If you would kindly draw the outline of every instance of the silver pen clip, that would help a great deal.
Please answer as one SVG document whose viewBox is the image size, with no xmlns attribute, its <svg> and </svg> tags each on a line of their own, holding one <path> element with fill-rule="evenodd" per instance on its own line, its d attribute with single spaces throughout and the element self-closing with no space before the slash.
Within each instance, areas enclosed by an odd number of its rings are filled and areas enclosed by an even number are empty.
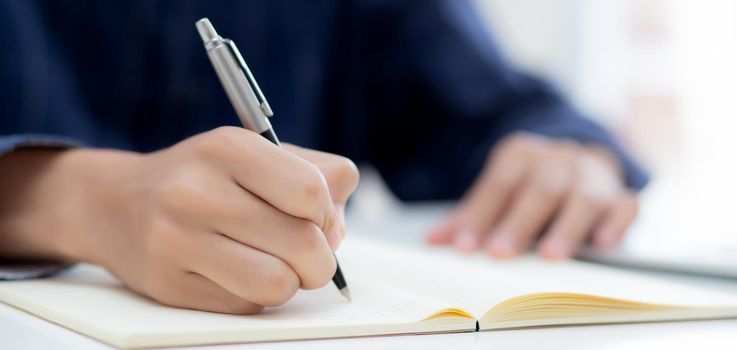
<svg viewBox="0 0 737 350">
<path fill-rule="evenodd" d="M 251 72 L 237 48 L 232 40 L 228 39 L 223 39 L 227 47 L 237 62 L 247 81 L 255 95 L 261 109 L 266 117 L 270 117 L 273 116 L 273 112 L 271 108 Z"/>
</svg>

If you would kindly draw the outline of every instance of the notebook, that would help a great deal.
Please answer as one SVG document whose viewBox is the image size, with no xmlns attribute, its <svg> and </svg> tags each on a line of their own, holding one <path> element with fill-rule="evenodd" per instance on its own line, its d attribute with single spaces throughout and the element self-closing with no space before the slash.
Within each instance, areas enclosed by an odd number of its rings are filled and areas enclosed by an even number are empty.
<svg viewBox="0 0 737 350">
<path fill-rule="evenodd" d="M 501 262 L 478 256 L 463 256 L 441 248 L 403 248 L 356 236 L 346 239 L 338 253 L 353 295 L 353 302 L 347 302 L 332 285 L 313 291 L 300 291 L 293 300 L 280 307 L 269 308 L 257 316 L 229 315 L 165 307 L 127 290 L 104 270 L 90 265 L 81 265 L 50 279 L 0 283 L 0 300 L 42 318 L 117 347 L 132 348 L 365 336 L 376 335 L 482 331 L 499 329 L 543 326 L 722 318 L 737 317 L 737 296 L 670 283 L 587 263 L 572 261 L 549 263 L 532 256 Z"/>
</svg>

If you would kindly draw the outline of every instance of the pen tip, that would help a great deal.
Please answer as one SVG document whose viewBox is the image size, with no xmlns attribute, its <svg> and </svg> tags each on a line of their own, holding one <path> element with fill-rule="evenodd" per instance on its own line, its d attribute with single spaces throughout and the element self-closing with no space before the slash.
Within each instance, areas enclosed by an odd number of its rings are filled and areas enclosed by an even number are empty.
<svg viewBox="0 0 737 350">
<path fill-rule="evenodd" d="M 340 292 L 349 302 L 352 301 L 351 295 L 349 290 L 348 287 L 343 287 L 345 288 L 340 289 Z"/>
</svg>

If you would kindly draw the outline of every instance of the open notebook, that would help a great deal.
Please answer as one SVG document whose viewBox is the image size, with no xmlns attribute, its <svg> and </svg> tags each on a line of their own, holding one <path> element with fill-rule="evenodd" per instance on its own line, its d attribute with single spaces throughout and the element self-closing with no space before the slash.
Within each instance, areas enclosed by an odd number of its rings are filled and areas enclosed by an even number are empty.
<svg viewBox="0 0 737 350">
<path fill-rule="evenodd" d="M 353 295 L 353 302 L 346 302 L 332 285 L 316 291 L 301 292 L 289 303 L 281 307 L 267 309 L 263 314 L 255 316 L 226 315 L 165 307 L 128 291 L 101 268 L 82 265 L 52 279 L 0 283 L 0 300 L 55 323 L 110 344 L 125 348 L 303 339 L 413 333 L 456 332 L 550 325 L 630 322 L 737 317 L 737 296 L 672 284 L 581 262 L 546 263 L 532 256 L 505 262 L 492 261 L 483 257 L 461 256 L 444 249 L 418 248 L 401 248 L 354 236 L 346 239 L 338 254 Z"/>
</svg>

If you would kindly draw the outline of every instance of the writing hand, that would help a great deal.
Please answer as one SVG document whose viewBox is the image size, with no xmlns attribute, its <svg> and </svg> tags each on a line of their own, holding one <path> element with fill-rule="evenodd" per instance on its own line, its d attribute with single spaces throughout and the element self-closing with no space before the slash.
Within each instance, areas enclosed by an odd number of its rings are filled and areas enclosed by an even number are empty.
<svg viewBox="0 0 737 350">
<path fill-rule="evenodd" d="M 291 146 L 279 148 L 255 133 L 239 128 L 224 127 L 195 136 L 169 148 L 148 154 L 106 150 L 81 149 L 61 151 L 20 150 L 0 161 L 0 166 L 15 174 L 12 181 L 3 182 L 2 192 L 22 204 L 13 206 L 0 198 L 0 226 L 5 244 L 0 256 L 11 258 L 45 258 L 96 263 L 105 267 L 132 289 L 167 305 L 218 312 L 244 314 L 258 313 L 263 307 L 281 305 L 290 299 L 299 288 L 310 289 L 321 287 L 330 281 L 337 267 L 333 254 L 345 233 L 341 208 L 357 184 L 358 174 L 355 165 L 346 158 Z M 18 170 L 31 163 L 34 174 Z"/>
</svg>

